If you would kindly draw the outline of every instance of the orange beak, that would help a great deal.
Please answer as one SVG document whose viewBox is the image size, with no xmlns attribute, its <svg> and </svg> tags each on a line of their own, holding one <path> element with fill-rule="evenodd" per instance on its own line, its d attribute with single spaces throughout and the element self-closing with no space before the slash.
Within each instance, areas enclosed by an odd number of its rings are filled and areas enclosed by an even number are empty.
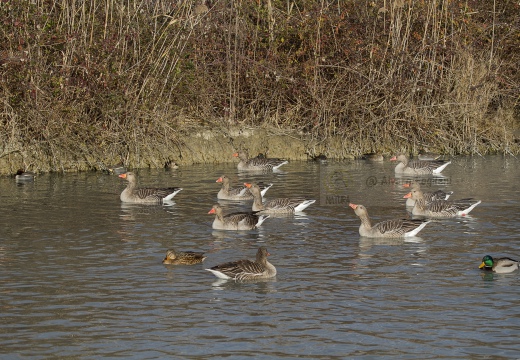
<svg viewBox="0 0 520 360">
<path fill-rule="evenodd" d="M 214 214 L 215 213 L 215 209 L 213 208 L 207 213 L 210 214 Z"/>
<path fill-rule="evenodd" d="M 349 203 L 349 206 L 353 209 L 355 210 L 356 209 L 358 205 L 351 203 Z"/>
<path fill-rule="evenodd" d="M 234 152 L 233 157 L 238 157 L 239 156 L 238 153 L 239 152 L 235 153 Z"/>
<path fill-rule="evenodd" d="M 250 183 L 244 183 L 244 186 L 248 187 L 246 188 L 251 188 L 252 184 Z"/>
<path fill-rule="evenodd" d="M 412 193 L 411 192 L 407 193 L 407 194 L 402 197 L 407 199 L 412 197 Z"/>
<path fill-rule="evenodd" d="M 222 182 L 223 181 L 222 178 L 223 177 L 219 177 L 216 181 L 218 183 Z"/>
<path fill-rule="evenodd" d="M 397 159 L 396 155 L 395 157 L 394 155 L 391 159 L 390 157 L 390 161 L 396 161 Z"/>
<path fill-rule="evenodd" d="M 409 188 L 410 187 L 410 183 L 405 183 L 407 184 L 403 184 L 404 189 L 405 188 Z"/>
<path fill-rule="evenodd" d="M 126 179 L 127 175 L 125 172 L 124 174 L 121 174 L 117 176 L 121 178 L 123 179 Z"/>
</svg>

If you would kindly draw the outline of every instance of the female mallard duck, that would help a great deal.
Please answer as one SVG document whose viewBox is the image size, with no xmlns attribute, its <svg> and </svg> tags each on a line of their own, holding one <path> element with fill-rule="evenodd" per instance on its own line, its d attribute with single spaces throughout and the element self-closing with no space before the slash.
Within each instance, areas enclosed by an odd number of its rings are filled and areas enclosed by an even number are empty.
<svg viewBox="0 0 520 360">
<path fill-rule="evenodd" d="M 257 280 L 271 278 L 275 276 L 277 272 L 275 266 L 267 261 L 267 256 L 270 255 L 265 247 L 260 247 L 257 252 L 256 257 L 256 261 L 246 260 L 241 260 L 225 263 L 206 269 L 206 270 L 211 272 L 220 279 L 232 279 L 237 281 L 252 280 Z"/>
<path fill-rule="evenodd" d="M 279 198 L 273 199 L 264 203 L 262 201 L 262 195 L 259 186 L 254 183 L 244 183 L 254 197 L 254 201 L 252 207 L 252 211 L 264 214 L 266 213 L 277 214 L 291 214 L 296 212 L 300 212 L 315 202 L 317 200 L 308 200 L 301 198 Z"/>
<path fill-rule="evenodd" d="M 254 229 L 262 224 L 270 215 L 257 215 L 253 212 L 237 212 L 224 215 L 222 207 L 218 204 L 214 204 L 212 208 L 207 214 L 215 214 L 215 218 L 212 224 L 212 228 L 218 230 L 250 230 Z"/>
<path fill-rule="evenodd" d="M 273 158 L 257 157 L 249 159 L 247 151 L 240 151 L 233 154 L 234 157 L 238 157 L 240 160 L 237 166 L 239 171 L 247 170 L 254 171 L 267 171 L 274 170 L 278 168 L 283 165 L 288 163 L 288 161 L 283 159 Z"/>
<path fill-rule="evenodd" d="M 172 199 L 176 194 L 183 189 L 178 187 L 160 188 L 137 188 L 137 180 L 135 174 L 132 172 L 128 172 L 119 175 L 119 177 L 128 181 L 128 185 L 121 194 L 120 198 L 123 203 L 139 203 L 158 204 Z"/>
<path fill-rule="evenodd" d="M 423 192 L 423 196 L 425 199 L 426 204 L 434 200 L 447 200 L 454 192 L 445 192 L 441 190 L 438 190 L 434 192 Z M 420 182 L 414 180 L 409 183 L 403 185 L 404 188 L 409 188 L 409 187 L 413 190 L 421 190 Z M 406 207 L 413 207 L 415 204 L 415 200 L 410 197 L 406 199 Z"/>
<path fill-rule="evenodd" d="M 425 161 L 438 160 L 441 156 L 442 155 L 431 152 L 429 152 L 423 149 L 421 149 L 418 154 L 417 157 L 419 160 Z"/>
<path fill-rule="evenodd" d="M 361 156 L 361 159 L 373 162 L 380 162 L 384 161 L 384 158 L 382 154 L 378 153 L 366 153 Z"/>
<path fill-rule="evenodd" d="M 217 195 L 217 199 L 230 200 L 252 200 L 253 196 L 249 190 L 246 186 L 231 187 L 230 180 L 226 175 L 223 175 L 216 180 L 217 183 L 222 183 L 222 186 L 220 190 Z M 264 196 L 267 191 L 273 184 L 259 184 L 261 192 Z"/>
<path fill-rule="evenodd" d="M 201 263 L 206 259 L 203 252 L 199 252 L 185 251 L 187 252 L 179 251 L 175 251 L 175 249 L 169 249 L 166 254 L 166 256 L 162 263 L 168 265 L 189 265 Z"/>
<path fill-rule="evenodd" d="M 422 230 L 430 221 L 405 219 L 395 219 L 383 221 L 372 225 L 366 209 L 363 205 L 358 205 L 350 203 L 349 206 L 355 211 L 356 215 L 360 218 L 361 222 L 359 229 L 359 234 L 364 237 L 377 238 L 390 238 L 409 237 L 414 236 Z"/>
<path fill-rule="evenodd" d="M 395 174 L 414 175 L 422 175 L 437 174 L 441 173 L 444 168 L 452 162 L 450 161 L 447 162 L 443 160 L 434 160 L 428 161 L 414 160 L 410 161 L 407 156 L 403 154 L 398 155 L 393 157 L 389 161 L 399 161 L 395 168 Z"/>
<path fill-rule="evenodd" d="M 482 262 L 479 267 L 479 268 L 483 270 L 492 271 L 496 273 L 510 273 L 518 269 L 519 269 L 519 261 L 514 260 L 510 258 L 505 257 L 497 259 L 493 259 L 490 255 L 483 256 Z"/>
<path fill-rule="evenodd" d="M 452 201 L 442 200 L 436 200 L 426 203 L 423 193 L 419 190 L 413 190 L 404 196 L 404 198 L 411 198 L 416 201 L 412 211 L 412 215 L 423 216 L 430 218 L 452 218 L 458 216 L 467 216 L 475 207 L 481 203 L 481 200 L 477 201 L 473 199 L 469 198 Z"/>
</svg>

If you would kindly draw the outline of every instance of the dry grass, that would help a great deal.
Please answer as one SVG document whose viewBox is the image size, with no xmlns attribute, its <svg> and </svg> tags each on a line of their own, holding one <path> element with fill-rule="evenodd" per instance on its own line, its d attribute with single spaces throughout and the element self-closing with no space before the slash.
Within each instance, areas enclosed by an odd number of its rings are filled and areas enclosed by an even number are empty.
<svg viewBox="0 0 520 360">
<path fill-rule="evenodd" d="M 33 2 L 14 0 L 0 4 L 4 38 L 0 50 L 2 100 L 0 104 L 0 160 L 10 169 L 23 165 L 46 171 L 95 168 L 98 161 L 108 162 L 121 161 L 131 165 L 159 167 L 178 155 L 186 134 L 201 128 L 221 129 L 248 126 L 290 130 L 305 134 L 310 156 L 316 151 L 345 155 L 376 151 L 416 151 L 423 147 L 449 154 L 519 153 L 519 139 L 514 135 L 519 123 L 520 76 L 517 72 L 520 43 L 519 5 L 513 2 L 391 1 L 303 1 L 232 2 L 217 0 L 195 10 L 193 1 L 132 1 L 123 3 L 112 0 L 75 2 L 37 0 Z"/>
</svg>

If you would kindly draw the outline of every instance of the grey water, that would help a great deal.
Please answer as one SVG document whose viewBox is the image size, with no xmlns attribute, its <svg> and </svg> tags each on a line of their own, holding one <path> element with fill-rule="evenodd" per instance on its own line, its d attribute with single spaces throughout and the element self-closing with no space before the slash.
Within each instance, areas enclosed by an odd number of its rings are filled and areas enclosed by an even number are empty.
<svg viewBox="0 0 520 360">
<path fill-rule="evenodd" d="M 331 358 L 394 358 L 398 359 L 479 358 L 520 358 L 520 301 L 519 272 L 498 275 L 478 270 L 483 255 L 519 257 L 520 209 L 519 160 L 511 157 L 456 157 L 440 176 L 421 177 L 424 189 L 453 191 L 452 199 L 472 197 L 483 201 L 468 216 L 433 222 L 411 239 L 380 240 L 360 238 L 358 231 L 360 222 L 347 202 L 366 205 L 373 222 L 407 215 L 402 184 L 409 179 L 394 176 L 394 163 L 342 162 L 291 162 L 273 174 L 238 173 L 234 164 L 184 166 L 177 170 L 136 170 L 141 186 L 179 186 L 184 188 L 169 205 L 123 205 L 118 198 L 126 184 L 116 176 L 95 172 L 39 175 L 34 183 L 16 184 L 13 178 L 0 178 L 0 355 L 1 359 L 95 358 L 155 359 L 172 358 L 210 359 Z M 257 230 L 237 232 L 211 230 L 212 216 L 207 214 L 215 202 L 220 185 L 214 181 L 225 173 L 237 184 L 252 180 L 274 183 L 266 198 L 302 196 L 318 200 L 300 215 L 270 218 Z M 205 268 L 231 260 L 254 257 L 258 246 L 266 246 L 279 273 L 273 280 L 254 283 L 220 282 Z M 182 250 L 204 251 L 208 257 L 203 264 L 188 266 L 164 266 L 161 262 L 170 247 Z M 248 210 L 252 203 L 221 201 L 226 212 Z"/>
</svg>

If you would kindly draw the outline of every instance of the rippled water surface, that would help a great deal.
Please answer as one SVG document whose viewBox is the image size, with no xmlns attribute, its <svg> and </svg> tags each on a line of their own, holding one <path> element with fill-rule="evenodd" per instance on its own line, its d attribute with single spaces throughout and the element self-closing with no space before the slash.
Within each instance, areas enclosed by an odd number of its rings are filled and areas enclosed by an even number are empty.
<svg viewBox="0 0 520 360">
<path fill-rule="evenodd" d="M 122 179 L 97 172 L 39 176 L 34 183 L 17 185 L 12 178 L 0 178 L 0 319 L 0 357 L 5 359 L 100 358 L 150 359 L 157 358 L 324 358 L 338 357 L 359 358 L 520 358 L 520 303 L 519 272 L 501 275 L 480 272 L 478 266 L 483 255 L 519 257 L 520 162 L 513 158 L 490 157 L 482 158 L 456 158 L 440 177 L 425 177 L 423 188 L 454 190 L 453 198 L 474 197 L 483 201 L 468 217 L 432 222 L 416 237 L 408 240 L 378 240 L 359 238 L 358 229 L 360 222 L 348 205 L 348 201 L 365 205 L 374 221 L 405 216 L 403 178 L 395 178 L 392 163 L 340 162 L 292 162 L 273 174 L 238 174 L 233 164 L 187 166 L 175 171 L 138 170 L 141 185 L 184 187 L 172 206 L 122 205 L 118 197 L 124 186 Z M 212 215 L 208 215 L 220 186 L 214 180 L 225 173 L 236 183 L 253 180 L 275 183 L 267 197 L 302 196 L 318 200 L 302 214 L 268 219 L 259 230 L 246 232 L 212 231 Z M 231 260 L 254 257 L 258 246 L 266 246 L 279 273 L 274 280 L 255 283 L 220 282 L 203 268 Z M 203 265 L 171 267 L 160 264 L 170 246 L 182 250 L 204 251 L 208 257 Z M 252 203 L 221 202 L 227 211 L 247 210 Z"/>
</svg>

